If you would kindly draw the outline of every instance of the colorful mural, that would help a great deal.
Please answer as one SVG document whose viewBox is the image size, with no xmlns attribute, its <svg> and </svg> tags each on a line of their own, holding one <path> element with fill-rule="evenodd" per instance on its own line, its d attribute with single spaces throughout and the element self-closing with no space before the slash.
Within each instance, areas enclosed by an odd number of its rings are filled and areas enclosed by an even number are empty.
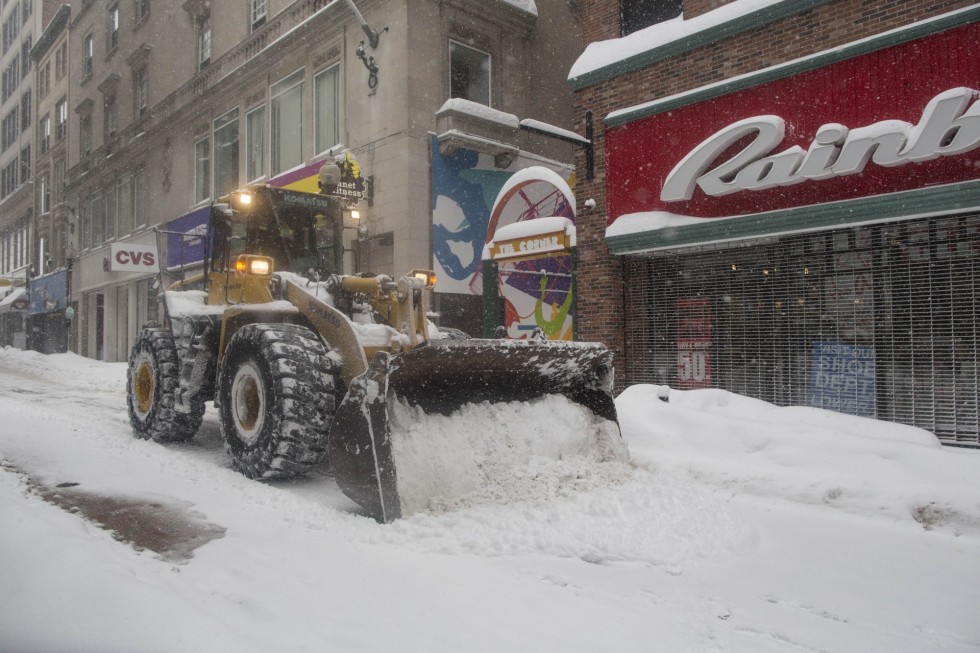
<svg viewBox="0 0 980 653">
<path fill-rule="evenodd" d="M 520 158 L 509 168 L 502 170 L 494 167 L 493 157 L 461 148 L 450 155 L 440 154 L 437 139 L 432 137 L 432 231 L 433 265 L 438 281 L 435 292 L 482 295 L 482 250 L 497 228 L 520 221 L 557 215 L 574 220 L 574 199 L 554 185 L 571 179 L 572 167 L 559 170 L 541 167 L 538 161 Z M 538 327 L 551 338 L 572 339 L 572 262 L 570 256 L 565 255 L 514 263 L 500 264 L 500 290 L 505 302 L 505 325 L 510 338 L 525 338 Z M 510 183 L 517 173 L 533 166 L 543 173 L 528 175 L 518 183 Z M 555 175 L 550 182 L 540 178 Z"/>
</svg>

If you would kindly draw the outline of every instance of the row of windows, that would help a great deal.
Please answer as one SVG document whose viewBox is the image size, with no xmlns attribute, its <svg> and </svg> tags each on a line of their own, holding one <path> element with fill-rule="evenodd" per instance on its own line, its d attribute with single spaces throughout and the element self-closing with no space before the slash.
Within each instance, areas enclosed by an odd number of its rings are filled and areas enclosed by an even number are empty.
<svg viewBox="0 0 980 653">
<path fill-rule="evenodd" d="M 245 182 L 252 182 L 267 175 L 274 176 L 304 163 L 307 155 L 318 156 L 340 142 L 339 64 L 313 75 L 313 153 L 305 152 L 306 71 L 302 69 L 271 85 L 268 109 L 265 104 L 246 113 L 244 129 L 245 148 Z M 195 204 L 234 190 L 241 183 L 240 164 L 240 121 L 238 108 L 216 119 L 209 134 L 194 143 Z M 490 55 L 451 40 L 450 45 L 450 78 L 451 96 L 489 105 L 491 96 L 491 78 Z M 267 142 L 269 150 L 267 163 L 266 148 Z M 268 142 L 265 134 L 268 125 Z"/>
<path fill-rule="evenodd" d="M 28 146 L 21 150 L 19 158 L 15 157 L 0 170 L 0 200 L 13 193 L 19 186 L 27 182 L 31 176 L 31 148 Z"/>
<path fill-rule="evenodd" d="M 32 13 L 32 0 L 21 0 L 21 2 L 15 4 L 7 19 L 3 24 L 2 33 L 3 53 L 5 54 L 16 40 L 21 25 L 27 23 Z"/>
<path fill-rule="evenodd" d="M 26 224 L 0 236 L 0 274 L 7 274 L 27 265 L 29 261 L 29 225 Z"/>
<path fill-rule="evenodd" d="M 194 143 L 195 203 L 220 196 L 235 189 L 242 181 L 240 172 L 240 144 L 244 127 L 244 148 L 245 182 L 251 182 L 268 175 L 273 176 L 302 164 L 306 156 L 322 154 L 338 143 L 340 139 L 339 64 L 313 75 L 313 153 L 304 152 L 306 99 L 306 71 L 301 69 L 272 85 L 268 106 L 262 105 L 247 112 L 242 126 L 237 108 L 216 119 L 209 134 Z M 268 142 L 265 134 L 268 127 Z"/>
<path fill-rule="evenodd" d="M 198 65 L 199 69 L 203 69 L 210 64 L 212 39 L 210 16 L 205 16 L 200 22 L 198 29 Z M 266 23 L 266 0 L 248 0 L 249 4 L 249 11 L 251 30 L 254 31 Z"/>
<path fill-rule="evenodd" d="M 61 43 L 61 45 L 55 54 L 55 81 L 61 80 L 67 73 L 68 54 L 67 51 L 67 41 Z M 39 99 L 44 98 L 51 89 L 51 64 L 48 60 L 43 67 L 39 69 L 37 82 Z"/>
<path fill-rule="evenodd" d="M 52 146 L 64 140 L 67 136 L 68 118 L 68 112 L 67 99 L 63 98 L 56 104 L 55 111 L 55 120 L 54 141 L 52 144 L 52 133 L 51 120 L 50 116 L 46 115 L 39 120 L 38 137 L 38 143 L 41 155 L 47 153 Z"/>
<path fill-rule="evenodd" d="M 78 236 L 80 249 L 98 247 L 109 241 L 120 239 L 146 225 L 147 192 L 148 188 L 147 174 L 145 170 L 141 170 L 134 174 L 126 174 L 93 195 L 79 207 L 79 231 Z"/>
<path fill-rule="evenodd" d="M 30 68 L 30 56 L 29 54 L 32 44 L 29 36 L 22 44 L 21 52 L 15 55 L 2 73 L 2 86 L 0 86 L 0 91 L 2 91 L 2 101 L 4 102 L 15 94 L 20 83 L 29 74 Z"/>
<path fill-rule="evenodd" d="M 54 165 L 54 182 L 52 186 L 50 173 L 47 169 L 39 170 L 36 178 L 37 196 L 36 205 L 41 215 L 49 212 L 54 204 L 62 203 L 65 199 L 66 164 L 64 159 L 58 159 Z"/>
</svg>

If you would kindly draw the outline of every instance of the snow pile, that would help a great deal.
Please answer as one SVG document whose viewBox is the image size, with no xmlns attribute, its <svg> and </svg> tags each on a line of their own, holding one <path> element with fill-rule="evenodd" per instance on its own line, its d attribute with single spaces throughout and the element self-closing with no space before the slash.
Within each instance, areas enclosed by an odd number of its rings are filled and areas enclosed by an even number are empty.
<svg viewBox="0 0 980 653">
<path fill-rule="evenodd" d="M 390 427 L 392 447 L 403 516 L 426 510 L 444 512 L 487 503 L 506 505 L 531 499 L 547 499 L 581 488 L 590 489 L 624 480 L 629 474 L 627 449 L 614 423 L 595 416 L 588 409 L 561 396 L 550 395 L 531 402 L 517 402 L 466 404 L 450 416 L 426 413 L 401 401 L 392 402 Z"/>
<path fill-rule="evenodd" d="M 622 429 L 629 437 L 632 453 L 655 462 L 659 469 L 690 469 L 699 481 L 713 484 L 731 495 L 744 494 L 764 496 L 798 504 L 824 506 L 854 514 L 903 522 L 914 520 L 927 529 L 943 529 L 954 534 L 980 537 L 980 487 L 977 480 L 978 452 L 942 447 L 933 434 L 918 428 L 807 407 L 781 407 L 721 390 L 678 391 L 644 384 L 627 388 L 617 401 Z M 658 393 L 669 397 L 669 404 L 658 399 Z"/>
<path fill-rule="evenodd" d="M 125 392 L 127 363 L 102 363 L 70 353 L 46 355 L 33 351 L 24 351 L 10 347 L 1 347 L 0 352 L 0 371 L 9 371 L 72 388 L 81 388 L 105 392 Z"/>
</svg>

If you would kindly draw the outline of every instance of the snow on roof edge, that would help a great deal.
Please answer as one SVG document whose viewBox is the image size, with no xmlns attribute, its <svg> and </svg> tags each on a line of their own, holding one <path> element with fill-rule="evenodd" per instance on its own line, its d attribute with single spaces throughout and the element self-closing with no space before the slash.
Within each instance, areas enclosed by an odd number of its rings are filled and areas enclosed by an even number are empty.
<svg viewBox="0 0 980 653">
<path fill-rule="evenodd" d="M 718 8 L 687 20 L 682 16 L 650 26 L 623 37 L 590 43 L 572 66 L 567 79 L 571 81 L 628 59 L 706 30 L 738 19 L 765 8 L 795 0 L 735 0 Z"/>
</svg>

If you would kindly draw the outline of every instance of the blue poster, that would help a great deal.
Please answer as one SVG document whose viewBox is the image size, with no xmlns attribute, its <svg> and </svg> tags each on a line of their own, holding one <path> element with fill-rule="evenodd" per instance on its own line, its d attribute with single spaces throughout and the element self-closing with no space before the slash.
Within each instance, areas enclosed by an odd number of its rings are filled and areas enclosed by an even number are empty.
<svg viewBox="0 0 980 653">
<path fill-rule="evenodd" d="M 809 406 L 827 409 L 852 415 L 870 417 L 876 417 L 876 383 L 875 350 L 873 346 L 852 345 L 838 342 L 814 342 L 811 364 L 811 373 L 807 391 L 807 402 Z"/>
<path fill-rule="evenodd" d="M 170 269 L 202 262 L 204 257 L 207 229 L 210 219 L 211 209 L 209 205 L 186 214 L 169 222 L 164 228 L 166 231 L 178 232 L 186 236 L 167 234 L 167 267 Z"/>
<path fill-rule="evenodd" d="M 64 310 L 67 304 L 68 270 L 61 270 L 41 277 L 35 277 L 30 280 L 30 299 L 29 314 L 37 314 Z"/>
</svg>

